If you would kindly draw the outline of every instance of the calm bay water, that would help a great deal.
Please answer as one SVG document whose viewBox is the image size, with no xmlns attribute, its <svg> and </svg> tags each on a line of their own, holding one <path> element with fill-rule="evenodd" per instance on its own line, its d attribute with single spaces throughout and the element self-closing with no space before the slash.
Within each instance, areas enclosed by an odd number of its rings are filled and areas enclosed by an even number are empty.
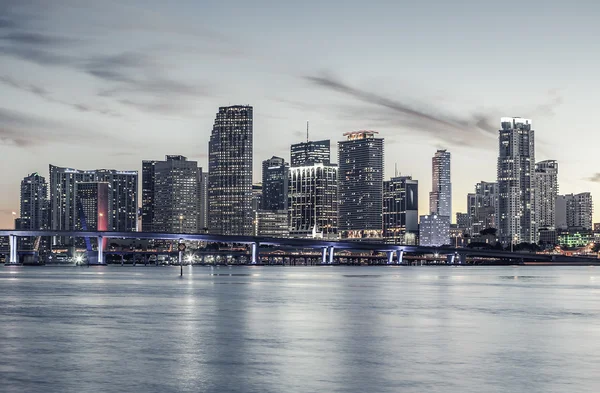
<svg viewBox="0 0 600 393">
<path fill-rule="evenodd" d="M 177 267 L 106 267 L 102 268 L 0 267 L 0 392 L 534 392 L 598 392 L 600 388 L 600 268 L 588 267 L 281 267 L 185 268 L 181 279 Z"/>
</svg>

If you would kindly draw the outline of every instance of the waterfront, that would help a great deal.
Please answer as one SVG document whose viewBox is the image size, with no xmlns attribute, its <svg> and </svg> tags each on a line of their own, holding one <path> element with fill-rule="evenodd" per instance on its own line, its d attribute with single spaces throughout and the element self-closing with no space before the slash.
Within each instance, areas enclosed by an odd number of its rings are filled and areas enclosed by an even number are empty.
<svg viewBox="0 0 600 393">
<path fill-rule="evenodd" d="M 184 277 L 179 279 L 179 267 L 131 267 L 110 266 L 104 267 L 0 267 L 0 349 L 0 384 L 3 392 L 94 392 L 98 391 L 149 392 L 464 392 L 596 392 L 600 382 L 596 367 L 600 362 L 600 270 L 596 267 L 328 267 L 184 267 Z"/>
</svg>

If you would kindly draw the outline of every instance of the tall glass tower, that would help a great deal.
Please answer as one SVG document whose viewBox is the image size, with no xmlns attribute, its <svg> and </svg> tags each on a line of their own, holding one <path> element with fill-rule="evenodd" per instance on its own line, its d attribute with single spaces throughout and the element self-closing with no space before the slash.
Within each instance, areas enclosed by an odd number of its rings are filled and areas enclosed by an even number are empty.
<svg viewBox="0 0 600 393">
<path fill-rule="evenodd" d="M 534 133 L 531 120 L 517 117 L 503 117 L 501 121 L 501 128 L 499 132 L 499 151 L 497 172 L 498 180 L 498 227 L 500 241 L 504 244 L 519 243 L 524 242 L 533 243 L 537 242 L 537 232 L 535 212 L 535 194 L 534 190 L 535 156 Z"/>
<path fill-rule="evenodd" d="M 263 161 L 262 166 L 262 204 L 261 209 L 267 211 L 287 210 L 288 206 L 289 166 L 283 158 L 274 156 L 267 160 Z"/>
<path fill-rule="evenodd" d="M 384 142 L 383 138 L 376 138 L 377 131 L 358 131 L 345 133 L 347 140 L 338 142 L 339 160 L 339 209 L 338 222 L 341 238 L 351 239 L 382 238 L 383 226 L 382 218 L 383 188 L 383 172 Z"/>
<path fill-rule="evenodd" d="M 451 175 L 451 170 L 450 166 L 451 160 L 451 156 L 449 152 L 445 150 L 438 150 L 432 159 L 432 191 L 430 194 L 430 212 L 437 215 L 449 217 L 452 217 L 452 198 Z"/>
<path fill-rule="evenodd" d="M 215 121 L 209 143 L 209 188 L 208 192 L 209 204 L 209 232 L 214 234 L 233 235 L 252 235 L 253 231 L 252 190 L 253 166 L 253 108 L 249 106 L 230 106 L 219 108 Z"/>
</svg>

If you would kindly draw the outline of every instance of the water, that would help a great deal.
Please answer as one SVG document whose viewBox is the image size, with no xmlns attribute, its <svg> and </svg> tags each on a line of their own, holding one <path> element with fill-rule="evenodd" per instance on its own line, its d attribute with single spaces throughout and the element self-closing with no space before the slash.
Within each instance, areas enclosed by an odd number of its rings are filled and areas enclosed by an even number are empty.
<svg viewBox="0 0 600 393">
<path fill-rule="evenodd" d="M 284 267 L 185 268 L 185 278 L 178 278 L 179 267 L 112 267 L 98 268 L 0 267 L 0 392 L 538 392 L 597 392 L 600 385 L 600 269 L 591 267 L 412 267 Z"/>
</svg>

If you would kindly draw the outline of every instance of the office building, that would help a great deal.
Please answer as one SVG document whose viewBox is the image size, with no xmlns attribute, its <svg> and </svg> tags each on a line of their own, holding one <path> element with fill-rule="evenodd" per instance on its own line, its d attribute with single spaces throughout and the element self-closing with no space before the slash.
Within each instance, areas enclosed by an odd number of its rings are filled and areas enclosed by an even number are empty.
<svg viewBox="0 0 600 393">
<path fill-rule="evenodd" d="M 154 167 L 154 176 L 155 180 L 153 202 L 154 207 L 152 229 L 155 232 L 180 233 L 197 233 L 199 228 L 199 174 L 202 170 L 198 166 L 196 161 L 189 161 L 186 157 L 178 155 L 167 155 L 165 161 L 156 161 Z"/>
<path fill-rule="evenodd" d="M 558 193 L 558 163 L 554 160 L 548 160 L 535 163 L 535 203 L 537 224 L 539 229 L 554 229 L 556 226 L 556 219 L 555 215 L 556 201 Z"/>
<path fill-rule="evenodd" d="M 456 215 L 456 228 L 462 230 L 464 234 L 465 233 L 470 233 L 471 231 L 471 222 L 470 215 L 467 213 L 457 212 Z"/>
<path fill-rule="evenodd" d="M 419 231 L 419 244 L 422 246 L 431 246 L 436 247 L 450 244 L 450 218 L 447 216 L 443 216 L 435 214 L 426 215 L 420 216 Z"/>
<path fill-rule="evenodd" d="M 288 206 L 289 216 L 289 225 L 290 237 L 336 238 L 338 229 L 338 166 L 330 163 L 329 141 L 320 141 L 291 145 L 291 165 L 289 172 Z"/>
<path fill-rule="evenodd" d="M 20 201 L 20 217 L 23 222 L 23 229 L 34 230 L 43 230 L 48 228 L 49 209 L 48 190 L 48 185 L 44 177 L 35 172 L 21 180 Z"/>
<path fill-rule="evenodd" d="M 254 232 L 253 222 L 252 199 L 253 159 L 253 108 L 249 106 L 231 106 L 229 107 L 220 107 L 216 117 L 209 143 L 209 186 L 208 190 L 209 208 L 209 232 L 214 234 L 233 235 L 250 235 Z"/>
<path fill-rule="evenodd" d="M 503 117 L 501 121 L 501 128 L 499 132 L 499 151 L 497 171 L 498 183 L 498 234 L 501 243 L 505 245 L 512 243 L 516 244 L 524 242 L 531 243 L 537 243 L 537 229 L 535 213 L 535 183 L 533 178 L 535 171 L 535 140 L 531 120 L 517 117 Z"/>
<path fill-rule="evenodd" d="M 377 131 L 358 131 L 345 133 L 347 139 L 338 143 L 339 180 L 338 189 L 339 206 L 338 221 L 339 234 L 342 239 L 356 240 L 365 239 L 381 239 L 383 235 L 382 207 L 383 199 L 383 178 L 384 140 L 376 137 Z"/>
<path fill-rule="evenodd" d="M 273 211 L 257 210 L 255 217 L 255 236 L 284 238 L 289 236 L 288 211 L 286 210 Z"/>
<path fill-rule="evenodd" d="M 446 150 L 438 150 L 432 159 L 432 190 L 430 194 L 430 210 L 431 214 L 452 217 L 452 197 L 451 174 L 451 154 Z"/>
<path fill-rule="evenodd" d="M 587 192 L 583 192 L 585 193 L 561 195 L 557 196 L 555 205 L 556 227 L 564 230 L 576 228 L 580 229 L 589 230 L 593 229 L 592 221 L 593 209 L 593 203 L 591 193 Z"/>
<path fill-rule="evenodd" d="M 467 199 L 467 207 L 470 223 L 470 233 L 473 235 L 477 234 L 481 231 L 490 228 L 497 228 L 496 215 L 498 201 L 497 184 L 494 182 L 489 182 L 481 181 L 475 185 L 475 193 L 468 194 Z"/>
<path fill-rule="evenodd" d="M 252 209 L 252 213 L 253 221 L 257 211 L 261 210 L 261 208 L 263 204 L 263 187 L 261 183 L 257 183 L 252 185 L 252 200 L 251 205 Z"/>
<path fill-rule="evenodd" d="M 76 226 L 76 201 L 75 192 L 77 183 L 86 182 L 105 182 L 109 184 L 108 216 L 108 229 L 114 231 L 135 231 L 137 227 L 137 215 L 138 175 L 137 171 L 97 170 L 81 170 L 58 167 L 50 165 L 50 230 L 73 230 Z"/>
<path fill-rule="evenodd" d="M 111 193 L 110 191 L 111 185 L 107 182 L 79 182 L 75 184 L 75 195 L 77 207 L 75 215 L 76 219 L 75 227 L 77 230 L 98 231 L 104 231 L 109 230 L 109 220 L 110 216 L 109 208 L 110 204 L 109 201 Z"/>
<path fill-rule="evenodd" d="M 199 205 L 199 217 L 198 221 L 199 227 L 199 232 L 204 233 L 208 233 L 208 227 L 209 223 L 208 218 L 208 173 L 199 169 L 199 195 L 198 199 Z"/>
<path fill-rule="evenodd" d="M 154 215 L 155 207 L 154 209 L 155 177 L 155 166 L 157 161 L 147 160 L 143 160 L 142 165 L 142 232 L 154 232 L 153 227 Z"/>
<path fill-rule="evenodd" d="M 383 237 L 387 243 L 413 245 L 417 244 L 417 240 L 419 232 L 418 219 L 418 180 L 413 180 L 411 176 L 397 176 L 383 182 Z"/>
<path fill-rule="evenodd" d="M 322 140 L 320 141 L 309 141 L 291 145 L 291 153 L 290 160 L 291 166 L 296 167 L 306 166 L 320 163 L 325 164 L 330 164 L 330 140 Z"/>
<path fill-rule="evenodd" d="M 271 211 L 279 211 L 288 209 L 289 168 L 289 166 L 283 158 L 273 156 L 273 157 L 262 162 L 262 185 L 263 189 L 262 194 L 262 210 Z"/>
</svg>

